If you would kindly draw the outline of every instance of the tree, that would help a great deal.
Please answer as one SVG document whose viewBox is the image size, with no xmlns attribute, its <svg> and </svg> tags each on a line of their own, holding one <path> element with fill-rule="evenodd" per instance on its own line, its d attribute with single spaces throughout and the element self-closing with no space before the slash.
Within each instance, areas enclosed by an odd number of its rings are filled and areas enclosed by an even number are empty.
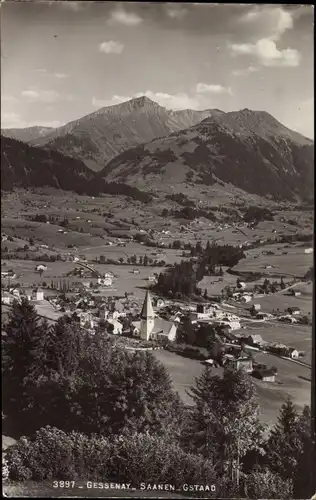
<svg viewBox="0 0 316 500">
<path fill-rule="evenodd" d="M 204 291 L 203 297 L 206 299 L 208 298 L 208 293 L 206 288 Z"/>
<path fill-rule="evenodd" d="M 301 445 L 301 452 L 298 457 L 297 464 L 293 479 L 293 488 L 294 498 L 310 498 L 314 492 L 313 475 L 314 475 L 311 464 L 315 462 L 315 450 L 313 449 L 313 445 L 311 433 L 311 412 L 309 407 L 305 406 L 297 422 L 297 430 Z"/>
<path fill-rule="evenodd" d="M 14 300 L 12 310 L 9 314 L 9 320 L 5 327 L 6 336 L 3 337 L 3 373 L 3 410 L 5 415 L 15 423 L 18 416 L 20 420 L 27 405 L 27 398 L 25 384 L 26 378 L 32 374 L 39 360 L 38 355 L 38 349 L 46 332 L 47 327 L 47 323 L 40 322 L 39 318 L 34 307 L 26 298 L 22 298 L 20 302 Z"/>
<path fill-rule="evenodd" d="M 302 452 L 302 442 L 298 431 L 299 425 L 299 417 L 296 409 L 293 404 L 292 400 L 288 398 L 281 408 L 277 423 L 272 430 L 267 445 L 267 460 L 272 471 L 279 474 L 286 479 L 293 479 L 297 465 L 298 458 Z"/>
<path fill-rule="evenodd" d="M 255 388 L 248 375 L 241 370 L 224 369 L 223 378 L 212 374 L 212 368 L 206 367 L 201 376 L 196 379 L 196 386 L 191 388 L 190 393 L 194 403 L 191 411 L 187 428 L 184 437 L 189 446 L 190 451 L 203 454 L 207 458 L 213 459 L 220 473 L 227 472 L 239 484 L 239 475 L 242 465 L 242 460 L 249 451 L 254 450 L 261 452 L 262 440 L 262 428 L 258 417 L 259 407 L 257 402 Z"/>
</svg>

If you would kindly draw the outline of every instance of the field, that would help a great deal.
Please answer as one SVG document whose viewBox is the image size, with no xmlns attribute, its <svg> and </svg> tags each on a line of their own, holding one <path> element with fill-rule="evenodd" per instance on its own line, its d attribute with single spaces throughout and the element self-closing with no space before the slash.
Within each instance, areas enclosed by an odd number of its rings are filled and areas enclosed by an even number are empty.
<svg viewBox="0 0 316 500">
<path fill-rule="evenodd" d="M 257 334 L 261 335 L 262 339 L 271 342 L 281 343 L 293 347 L 306 353 L 306 357 L 302 358 L 304 362 L 311 363 L 312 345 L 312 327 L 307 325 L 300 325 L 284 323 L 273 321 L 273 323 L 269 321 L 256 323 L 247 323 L 247 329 L 245 330 L 247 335 Z"/>
<path fill-rule="evenodd" d="M 276 294 L 266 295 L 265 297 L 257 298 L 254 302 L 261 304 L 263 311 L 270 313 L 278 311 L 279 312 L 285 312 L 287 308 L 292 307 L 299 307 L 303 315 L 312 315 L 312 283 L 308 284 L 299 284 L 292 289 L 301 291 L 301 295 L 296 297 L 289 294 L 289 292 L 278 293 Z"/>
<path fill-rule="evenodd" d="M 292 246 L 288 248 L 284 245 L 279 244 L 277 245 L 271 245 L 257 248 L 246 252 L 246 258 L 241 260 L 232 270 L 239 273 L 255 272 L 259 272 L 268 277 L 278 277 L 282 276 L 286 277 L 291 276 L 299 278 L 302 278 L 313 265 L 313 254 L 306 254 L 303 247 L 299 245 Z M 266 251 L 273 251 L 275 255 L 265 255 Z M 282 254 L 285 250 L 287 254 Z M 310 245 L 306 245 L 308 248 Z"/>
<path fill-rule="evenodd" d="M 284 402 L 290 394 L 294 403 L 300 410 L 307 404 L 309 404 L 311 395 L 311 385 L 309 381 L 304 379 L 310 379 L 312 371 L 308 368 L 286 360 L 269 355 L 260 353 L 255 359 L 259 362 L 265 363 L 270 366 L 276 366 L 280 375 L 276 377 L 280 384 L 271 384 L 253 379 L 258 391 L 261 414 L 262 421 L 270 425 L 275 423 L 277 418 L 278 412 L 283 402 Z M 176 354 L 166 351 L 161 350 L 157 351 L 153 351 L 158 360 L 162 362 L 167 368 L 173 382 L 173 386 L 180 396 L 184 403 L 189 405 L 193 402 L 187 392 L 191 386 L 195 384 L 195 378 L 200 376 L 203 369 L 203 365 L 200 361 L 184 358 Z M 214 374 L 221 374 L 222 368 L 214 369 Z"/>
</svg>

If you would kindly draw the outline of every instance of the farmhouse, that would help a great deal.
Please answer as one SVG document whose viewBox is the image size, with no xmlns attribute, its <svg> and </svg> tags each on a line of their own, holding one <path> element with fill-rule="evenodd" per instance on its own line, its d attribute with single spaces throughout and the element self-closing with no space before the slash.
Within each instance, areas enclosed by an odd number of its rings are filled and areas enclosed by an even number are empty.
<svg viewBox="0 0 316 500">
<path fill-rule="evenodd" d="M 262 335 L 256 334 L 252 334 L 247 337 L 247 340 L 250 345 L 259 345 L 263 344 L 263 340 L 261 336 Z"/>
<path fill-rule="evenodd" d="M 263 381 L 263 382 L 267 382 L 274 383 L 275 381 L 276 372 L 275 369 L 271 368 L 263 367 L 255 367 L 253 371 L 252 375 L 257 378 Z"/>
<path fill-rule="evenodd" d="M 121 322 L 114 318 L 108 318 L 106 322 L 113 326 L 113 330 L 112 333 L 116 335 L 121 335 L 123 330 L 123 325 Z"/>
<path fill-rule="evenodd" d="M 290 314 L 295 315 L 297 315 L 301 313 L 301 311 L 299 307 L 289 307 L 287 310 Z"/>
<path fill-rule="evenodd" d="M 251 309 L 256 312 L 261 310 L 261 304 L 253 304 L 252 308 Z"/>
<path fill-rule="evenodd" d="M 290 292 L 292 296 L 296 297 L 301 295 L 301 291 L 295 289 L 291 289 L 291 292 Z"/>
<path fill-rule="evenodd" d="M 36 267 L 36 271 L 45 271 L 47 270 L 47 266 L 41 264 Z"/>
<path fill-rule="evenodd" d="M 35 300 L 38 301 L 43 301 L 44 299 L 44 292 L 39 288 L 38 287 L 35 291 Z"/>
<path fill-rule="evenodd" d="M 232 354 L 225 354 L 223 358 L 223 364 L 229 366 L 230 366 L 237 370 L 242 369 L 246 371 L 247 373 L 251 373 L 253 370 L 253 362 L 252 358 L 245 353 L 240 353 L 237 356 Z"/>
<path fill-rule="evenodd" d="M 247 294 L 242 294 L 240 298 L 241 302 L 247 303 L 251 301 L 252 299 L 252 297 L 251 296 Z"/>
<path fill-rule="evenodd" d="M 172 321 L 168 321 L 161 318 L 155 316 L 149 291 L 147 290 L 141 313 L 141 321 L 139 333 L 142 340 L 151 340 L 166 339 L 172 341 L 176 340 L 177 325 Z"/>
</svg>

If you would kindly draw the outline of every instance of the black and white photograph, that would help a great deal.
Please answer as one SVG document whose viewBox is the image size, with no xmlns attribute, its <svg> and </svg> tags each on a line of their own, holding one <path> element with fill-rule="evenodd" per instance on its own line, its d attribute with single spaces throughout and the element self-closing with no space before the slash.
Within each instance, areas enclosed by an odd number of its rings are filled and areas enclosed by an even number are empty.
<svg viewBox="0 0 316 500">
<path fill-rule="evenodd" d="M 0 7 L 1 41 L 1 325 L 2 347 L 2 492 L 5 497 L 51 498 L 316 499 L 315 403 L 314 214 L 314 6 L 307 4 L 2 0 Z"/>
</svg>

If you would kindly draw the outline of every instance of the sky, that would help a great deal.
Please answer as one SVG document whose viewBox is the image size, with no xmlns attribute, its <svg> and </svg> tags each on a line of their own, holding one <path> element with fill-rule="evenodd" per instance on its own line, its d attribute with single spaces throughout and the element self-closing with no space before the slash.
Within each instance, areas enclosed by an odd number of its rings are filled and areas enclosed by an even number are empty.
<svg viewBox="0 0 316 500">
<path fill-rule="evenodd" d="M 1 128 L 18 128 L 36 125 L 57 127 L 104 107 L 119 103 L 140 95 L 145 95 L 168 109 L 220 109 L 227 112 L 245 108 L 267 111 L 284 124 L 308 137 L 314 138 L 314 72 L 313 33 L 314 13 L 312 5 L 258 4 L 145 3 L 139 2 L 13 1 L 7 0 L 1 4 Z"/>
</svg>

